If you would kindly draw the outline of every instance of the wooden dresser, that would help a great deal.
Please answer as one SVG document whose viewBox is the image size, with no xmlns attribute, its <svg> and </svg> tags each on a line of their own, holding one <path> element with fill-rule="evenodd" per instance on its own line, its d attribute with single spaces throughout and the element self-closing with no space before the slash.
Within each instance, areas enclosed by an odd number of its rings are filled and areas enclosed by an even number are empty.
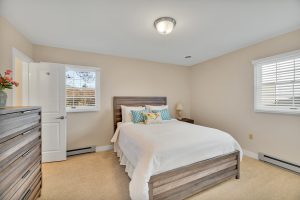
<svg viewBox="0 0 300 200">
<path fill-rule="evenodd" d="M 0 200 L 7 200 L 11 199 L 16 200 L 33 200 L 38 198 L 41 193 L 42 178 L 41 163 L 41 111 L 40 107 L 7 107 L 5 108 L 0 108 Z"/>
</svg>

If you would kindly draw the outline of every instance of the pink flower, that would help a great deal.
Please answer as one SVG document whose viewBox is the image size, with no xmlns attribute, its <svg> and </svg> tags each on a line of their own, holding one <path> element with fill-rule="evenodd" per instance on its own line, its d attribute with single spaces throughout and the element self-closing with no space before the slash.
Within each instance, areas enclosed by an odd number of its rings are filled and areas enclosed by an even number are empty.
<svg viewBox="0 0 300 200">
<path fill-rule="evenodd" d="M 9 82 L 12 82 L 12 78 L 8 76 L 3 77 Z"/>
<path fill-rule="evenodd" d="M 13 71 L 8 69 L 5 71 L 5 75 L 10 75 L 12 72 Z"/>
<path fill-rule="evenodd" d="M 19 85 L 19 83 L 15 81 L 14 80 L 13 85 L 15 85 L 17 88 Z"/>
</svg>

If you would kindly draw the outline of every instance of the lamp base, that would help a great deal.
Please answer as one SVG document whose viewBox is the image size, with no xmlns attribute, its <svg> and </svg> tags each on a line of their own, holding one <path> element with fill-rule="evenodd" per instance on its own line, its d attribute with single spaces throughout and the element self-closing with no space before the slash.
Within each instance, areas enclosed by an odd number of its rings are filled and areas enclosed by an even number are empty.
<svg viewBox="0 0 300 200">
<path fill-rule="evenodd" d="M 181 120 L 183 118 L 182 115 L 182 111 L 177 111 L 177 117 L 175 117 L 179 120 Z"/>
</svg>

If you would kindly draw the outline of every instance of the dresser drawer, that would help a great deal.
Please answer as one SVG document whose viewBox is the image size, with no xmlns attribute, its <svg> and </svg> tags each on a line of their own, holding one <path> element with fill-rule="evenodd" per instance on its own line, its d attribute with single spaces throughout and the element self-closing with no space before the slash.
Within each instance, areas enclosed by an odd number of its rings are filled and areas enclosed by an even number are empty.
<svg viewBox="0 0 300 200">
<path fill-rule="evenodd" d="M 28 131 L 27 130 L 32 128 L 40 123 L 41 118 L 40 109 L 35 109 L 37 110 L 28 110 L 20 112 L 12 113 L 4 115 L 0 115 L 0 143 L 2 143 L 16 136 L 24 131 Z"/>
<path fill-rule="evenodd" d="M 31 169 L 36 162 L 40 161 L 41 155 L 41 149 L 40 144 L 38 144 L 26 152 L 20 157 L 15 161 L 9 165 L 6 169 L 1 172 L 0 173 L 0 200 L 2 195 L 3 194 L 15 186 L 22 178 L 27 172 L 27 171 Z"/>
<path fill-rule="evenodd" d="M 37 177 L 39 178 L 37 178 L 32 186 L 28 191 L 32 193 L 29 196 L 28 200 L 34 200 L 38 198 L 40 196 L 41 192 L 41 188 L 42 184 L 41 176 L 41 175 Z M 25 200 L 25 198 L 23 199 Z"/>
<path fill-rule="evenodd" d="M 27 151 L 37 144 L 41 142 L 41 138 L 40 140 L 41 135 L 40 130 L 40 126 L 25 132 L 3 143 L 0 143 L 0 172 L 5 169 L 5 168 L 16 160 Z"/>
<path fill-rule="evenodd" d="M 37 181 L 37 180 L 41 180 L 41 170 L 40 161 L 38 161 L 38 162 L 34 164 L 34 166 L 27 171 L 26 172 L 22 177 L 22 179 L 16 184 L 15 184 L 13 188 L 12 188 L 4 194 L 1 198 L 9 200 L 23 200 L 28 199 L 34 189 L 34 183 L 38 182 Z"/>
</svg>

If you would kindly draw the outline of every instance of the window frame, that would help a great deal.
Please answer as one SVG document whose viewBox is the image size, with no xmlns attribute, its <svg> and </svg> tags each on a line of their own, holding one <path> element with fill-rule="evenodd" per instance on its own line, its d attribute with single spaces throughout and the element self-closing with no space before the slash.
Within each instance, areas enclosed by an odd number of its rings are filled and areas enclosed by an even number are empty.
<svg viewBox="0 0 300 200">
<path fill-rule="evenodd" d="M 295 109 L 291 106 L 279 107 L 273 106 L 275 107 L 267 107 L 259 104 L 260 99 L 259 98 L 260 92 L 259 94 L 258 87 L 258 70 L 261 70 L 262 65 L 270 64 L 285 61 L 289 59 L 296 59 L 296 57 L 300 57 L 300 50 L 295 50 L 297 51 L 293 51 L 264 58 L 256 60 L 253 60 L 252 63 L 254 67 L 254 111 L 260 113 L 266 113 L 285 114 L 296 115 L 300 115 L 300 107 Z"/>
<path fill-rule="evenodd" d="M 66 77 L 66 72 L 70 69 L 74 71 L 91 71 L 96 73 L 95 92 L 95 106 L 92 108 L 71 108 L 67 107 L 66 103 L 67 97 L 67 92 L 65 88 L 65 97 L 66 95 L 65 104 L 66 111 L 67 113 L 84 112 L 95 112 L 100 111 L 100 79 L 101 79 L 100 75 L 101 75 L 100 71 L 101 69 L 97 67 L 86 66 L 72 65 L 66 65 L 65 68 L 65 75 Z M 65 80 L 65 84 L 66 86 L 66 82 Z"/>
</svg>

